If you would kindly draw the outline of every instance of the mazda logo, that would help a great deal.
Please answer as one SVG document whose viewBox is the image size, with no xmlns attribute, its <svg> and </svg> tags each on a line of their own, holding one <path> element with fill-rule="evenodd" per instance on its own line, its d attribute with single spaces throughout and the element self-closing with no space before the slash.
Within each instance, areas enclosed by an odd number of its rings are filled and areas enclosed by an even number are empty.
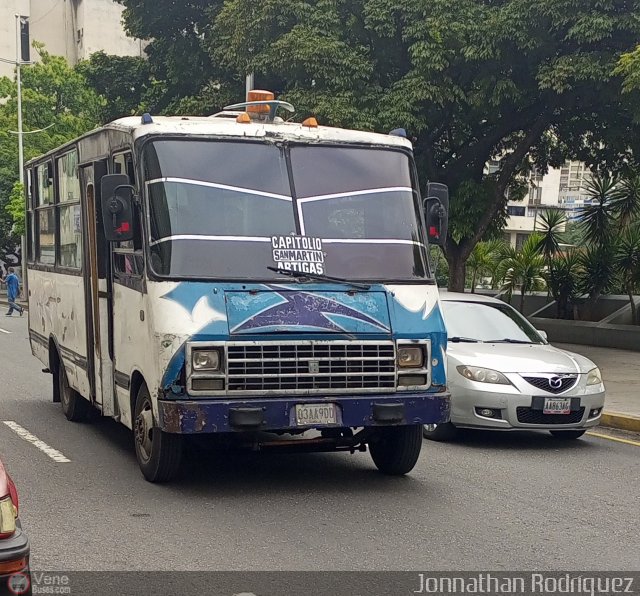
<svg viewBox="0 0 640 596">
<path fill-rule="evenodd" d="M 562 387 L 562 379 L 558 377 L 553 377 L 549 379 L 549 383 L 550 387 L 554 389 L 558 389 Z"/>
</svg>

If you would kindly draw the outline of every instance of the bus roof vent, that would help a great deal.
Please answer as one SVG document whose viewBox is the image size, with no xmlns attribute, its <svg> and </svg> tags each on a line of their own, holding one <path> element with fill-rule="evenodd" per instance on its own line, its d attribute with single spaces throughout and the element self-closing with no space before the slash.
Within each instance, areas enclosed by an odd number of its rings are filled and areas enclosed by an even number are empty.
<svg viewBox="0 0 640 596">
<path fill-rule="evenodd" d="M 144 113 L 141 118 L 141 124 L 145 125 L 148 124 L 152 124 L 153 122 L 152 116 L 148 113 Z"/>
</svg>

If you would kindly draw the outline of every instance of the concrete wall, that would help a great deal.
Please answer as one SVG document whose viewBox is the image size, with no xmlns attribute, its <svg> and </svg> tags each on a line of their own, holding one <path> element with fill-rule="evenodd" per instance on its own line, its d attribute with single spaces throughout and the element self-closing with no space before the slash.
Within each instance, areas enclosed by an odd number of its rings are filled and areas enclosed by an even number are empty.
<svg viewBox="0 0 640 596">
<path fill-rule="evenodd" d="M 109 54 L 136 56 L 143 56 L 143 48 L 140 41 L 126 36 L 122 23 L 122 13 L 125 7 L 110 0 L 77 0 L 77 27 L 80 32 L 78 36 L 78 60 L 88 59 L 91 54 L 101 50 Z"/>
<path fill-rule="evenodd" d="M 530 318 L 532 324 L 538 329 L 545 330 L 551 343 L 568 343 L 640 351 L 640 326 L 603 324 L 599 323 L 536 318 Z"/>
<path fill-rule="evenodd" d="M 71 63 L 75 63 L 75 52 L 73 18 L 73 9 L 71 0 L 31 0 L 30 5 L 30 31 L 31 39 L 43 43 L 47 52 L 54 55 L 65 56 Z M 37 60 L 37 54 L 32 51 L 32 60 Z"/>
</svg>

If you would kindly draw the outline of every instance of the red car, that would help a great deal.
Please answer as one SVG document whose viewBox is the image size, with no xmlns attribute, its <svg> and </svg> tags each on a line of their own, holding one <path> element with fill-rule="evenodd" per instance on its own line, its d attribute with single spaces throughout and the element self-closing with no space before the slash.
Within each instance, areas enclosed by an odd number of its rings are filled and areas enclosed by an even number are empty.
<svg viewBox="0 0 640 596">
<path fill-rule="evenodd" d="M 31 595 L 31 579 L 29 569 L 29 561 L 30 551 L 28 539 L 22 531 L 18 516 L 18 497 L 16 487 L 0 460 L 0 596 L 9 595 Z"/>
</svg>

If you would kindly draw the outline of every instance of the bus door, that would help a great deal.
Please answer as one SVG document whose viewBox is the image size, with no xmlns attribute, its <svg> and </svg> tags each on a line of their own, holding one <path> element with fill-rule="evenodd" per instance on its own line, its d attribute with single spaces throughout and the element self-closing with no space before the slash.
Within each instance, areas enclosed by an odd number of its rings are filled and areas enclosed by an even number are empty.
<svg viewBox="0 0 640 596">
<path fill-rule="evenodd" d="M 82 167 L 82 182 L 85 196 L 84 200 L 86 228 L 85 275 L 84 277 L 86 304 L 88 370 L 91 387 L 91 400 L 101 410 L 103 415 L 113 416 L 115 412 L 114 402 L 113 359 L 111 345 L 110 294 L 110 255 L 104 236 L 101 218 L 100 197 L 100 180 L 107 172 L 107 160 Z"/>
</svg>

